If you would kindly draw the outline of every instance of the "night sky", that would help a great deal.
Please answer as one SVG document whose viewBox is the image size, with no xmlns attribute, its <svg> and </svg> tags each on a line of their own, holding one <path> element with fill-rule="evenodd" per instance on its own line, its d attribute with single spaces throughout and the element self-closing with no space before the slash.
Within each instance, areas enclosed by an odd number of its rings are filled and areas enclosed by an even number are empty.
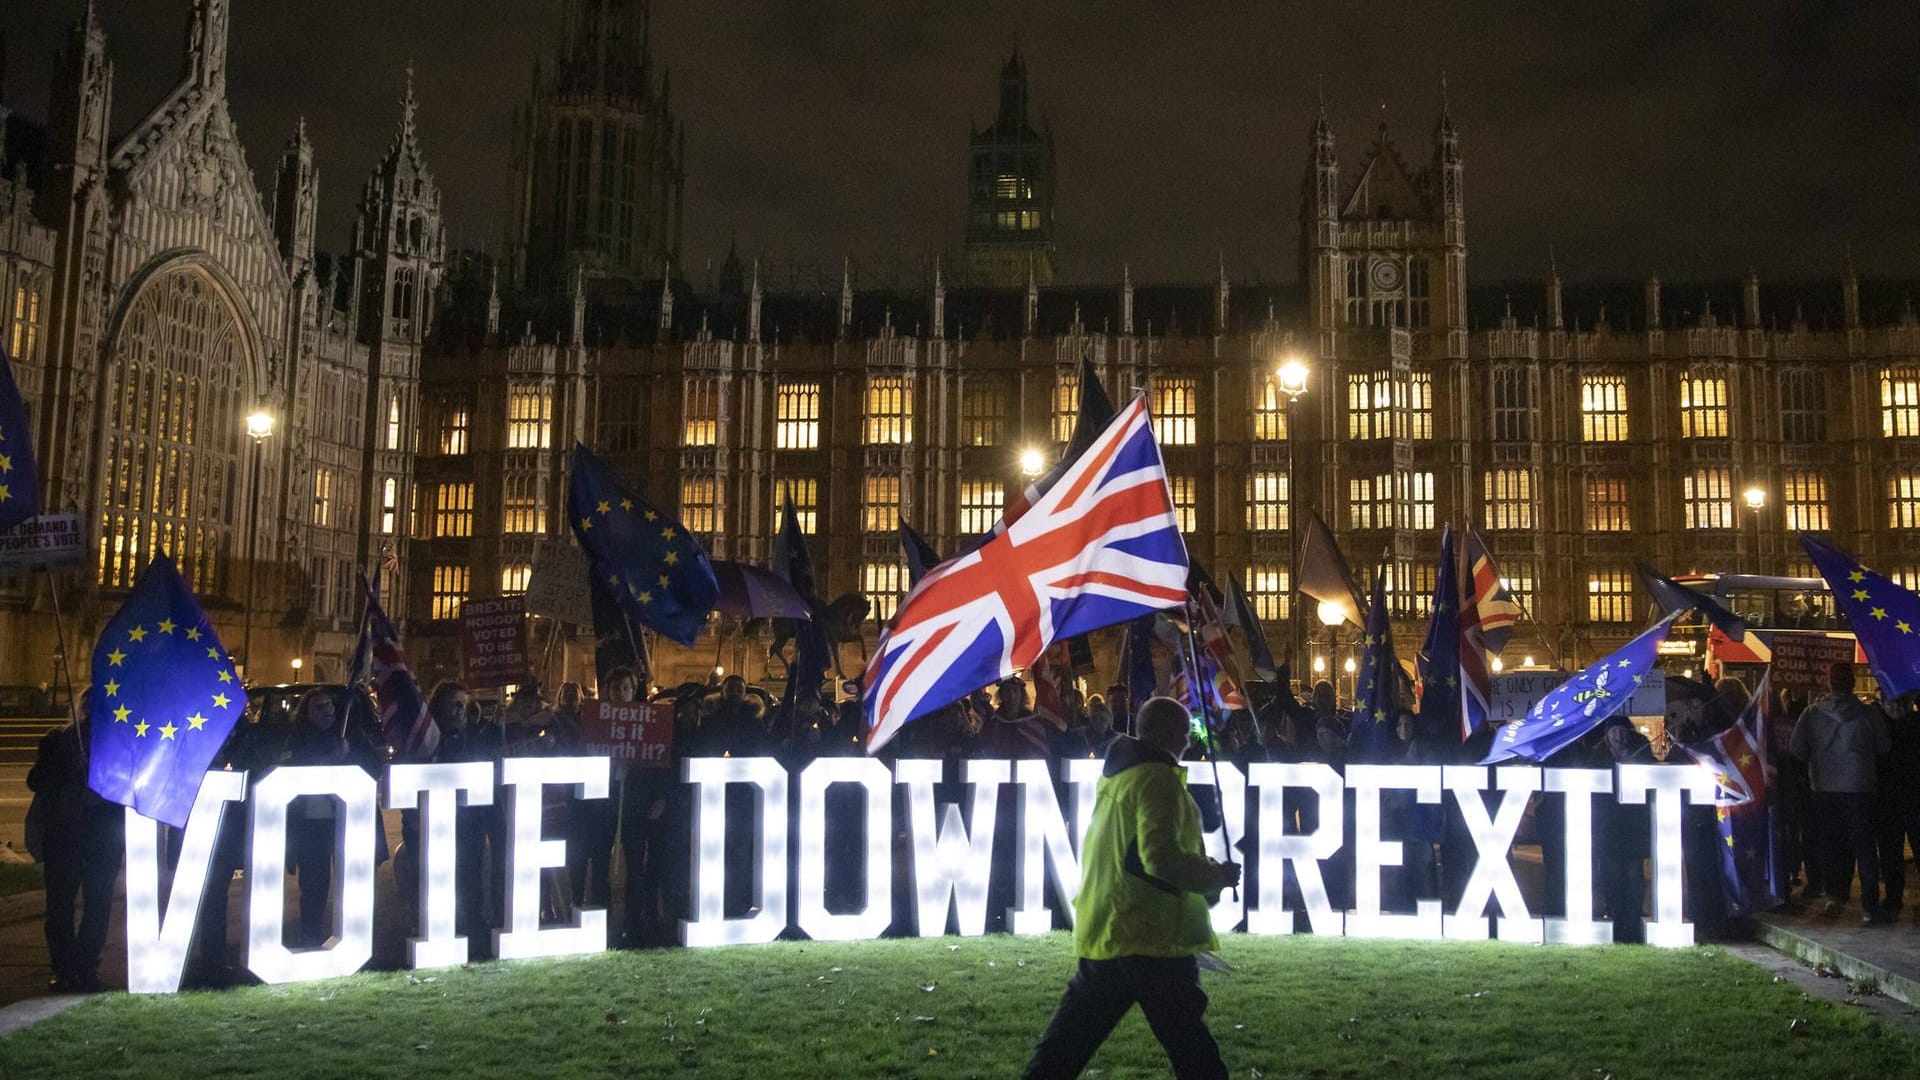
<svg viewBox="0 0 1920 1080">
<path fill-rule="evenodd" d="M 1445 73 L 1467 167 L 1470 272 L 1481 282 L 1539 275 L 1551 244 L 1567 278 L 1734 277 L 1753 266 L 1764 278 L 1837 276 L 1850 241 L 1861 273 L 1911 276 L 1920 238 L 1920 4 L 1821 2 L 1440 5 L 1389 0 L 1324 3 L 1181 3 L 1110 0 L 990 5 L 959 0 L 657 0 L 653 55 L 673 71 L 673 104 L 688 128 L 687 262 L 696 285 L 736 234 L 743 251 L 783 261 L 912 265 L 960 245 L 968 124 L 992 119 L 1000 65 L 1016 39 L 1057 142 L 1061 280 L 1115 281 L 1125 260 L 1138 281 L 1211 279 L 1219 251 L 1235 279 L 1296 278 L 1299 190 L 1318 87 L 1323 86 L 1347 178 L 1353 177 L 1383 111 L 1405 158 L 1424 164 Z M 525 97 L 535 54 L 549 52 L 558 33 L 560 0 L 235 0 L 228 97 L 262 187 L 297 114 L 306 115 L 322 174 L 322 248 L 344 248 L 354 198 L 394 131 L 405 63 L 416 62 L 423 147 L 442 184 L 455 246 L 484 247 L 504 233 L 511 107 Z M 178 76 L 189 0 L 100 0 L 116 70 L 114 130 L 124 133 Z M 17 111 L 44 120 L 53 56 L 82 0 L 6 0 L 0 18 L 9 46 L 3 97 Z"/>
</svg>

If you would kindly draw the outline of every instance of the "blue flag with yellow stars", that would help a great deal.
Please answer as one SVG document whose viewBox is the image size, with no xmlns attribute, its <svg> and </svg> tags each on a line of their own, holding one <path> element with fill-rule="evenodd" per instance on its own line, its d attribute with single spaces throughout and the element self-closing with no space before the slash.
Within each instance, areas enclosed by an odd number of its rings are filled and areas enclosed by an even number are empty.
<svg viewBox="0 0 1920 1080">
<path fill-rule="evenodd" d="M 90 735 L 89 785 L 99 796 L 176 827 L 184 828 L 206 772 L 244 711 L 248 700 L 231 661 L 171 558 L 161 554 L 152 561 L 99 638 L 92 658 L 92 686 L 87 699 Z"/>
<path fill-rule="evenodd" d="M 1417 667 L 1421 683 L 1420 712 L 1424 729 L 1435 732 L 1463 727 L 1460 677 L 1461 599 L 1454 543 L 1449 525 L 1443 529 L 1427 634 L 1417 658 Z"/>
<path fill-rule="evenodd" d="M 1799 538 L 1817 568 L 1832 589 L 1838 607 L 1853 630 L 1884 698 L 1895 699 L 1920 689 L 1920 595 L 1863 566 L 1849 554 L 1804 534 Z"/>
<path fill-rule="evenodd" d="M 40 514 L 40 494 L 38 477 L 24 403 L 12 375 L 10 362 L 4 350 L 0 348 L 0 533 Z"/>
<path fill-rule="evenodd" d="M 1541 762 L 1568 746 L 1624 709 L 1645 677 L 1656 666 L 1659 646 L 1670 632 L 1676 615 L 1669 614 L 1618 650 L 1548 693 L 1520 720 L 1505 725 L 1496 736 L 1492 749 L 1479 764 L 1490 765 L 1512 757 Z"/>
<path fill-rule="evenodd" d="M 1399 689 L 1402 673 L 1397 660 L 1385 594 L 1386 571 L 1384 567 L 1374 579 L 1363 640 L 1364 652 L 1358 675 L 1356 703 L 1349 743 L 1350 760 L 1357 763 L 1378 764 L 1390 761 L 1395 735 L 1394 724 L 1399 705 Z"/>
<path fill-rule="evenodd" d="M 568 519 L 598 581 L 604 583 L 633 622 L 656 631 L 681 644 L 690 646 L 698 637 L 717 601 L 718 585 L 707 553 L 679 521 L 634 495 L 608 467 L 582 445 L 576 444 L 571 458 L 568 503 Z"/>
</svg>

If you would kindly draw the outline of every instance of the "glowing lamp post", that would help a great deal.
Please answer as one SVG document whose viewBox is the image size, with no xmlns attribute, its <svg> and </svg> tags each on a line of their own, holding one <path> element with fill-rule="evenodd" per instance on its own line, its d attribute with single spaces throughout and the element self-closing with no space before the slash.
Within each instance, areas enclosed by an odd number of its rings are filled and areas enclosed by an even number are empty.
<svg viewBox="0 0 1920 1080">
<path fill-rule="evenodd" d="M 1045 458 L 1038 449 L 1028 448 L 1021 451 L 1019 458 L 1019 467 L 1023 476 L 1030 479 L 1040 476 L 1045 467 Z"/>
<path fill-rule="evenodd" d="M 276 420 L 271 412 L 261 409 L 248 414 L 245 421 L 247 434 L 253 441 L 252 468 L 248 515 L 247 574 L 246 600 L 243 626 L 242 665 L 250 677 L 252 670 L 251 638 L 256 594 L 260 486 L 263 463 L 263 444 L 274 432 Z"/>
<path fill-rule="evenodd" d="M 1744 502 L 1751 513 L 1753 536 L 1753 570 L 1757 573 L 1762 570 L 1760 549 L 1761 541 L 1760 519 L 1767 501 L 1767 491 L 1756 484 L 1748 487 L 1743 493 Z"/>
<path fill-rule="evenodd" d="M 1276 370 L 1275 377 L 1279 392 L 1285 396 L 1285 430 L 1287 449 L 1287 517 L 1289 541 L 1289 588 L 1292 594 L 1288 608 L 1290 615 L 1297 615 L 1300 595 L 1299 586 L 1299 519 L 1297 514 L 1296 483 L 1296 407 L 1298 400 L 1307 390 L 1309 368 L 1299 356 L 1293 355 L 1285 358 Z M 1302 625 L 1296 616 L 1293 620 L 1293 651 L 1297 655 L 1302 646 Z M 1326 618 L 1323 604 L 1321 614 L 1322 622 Z"/>
</svg>

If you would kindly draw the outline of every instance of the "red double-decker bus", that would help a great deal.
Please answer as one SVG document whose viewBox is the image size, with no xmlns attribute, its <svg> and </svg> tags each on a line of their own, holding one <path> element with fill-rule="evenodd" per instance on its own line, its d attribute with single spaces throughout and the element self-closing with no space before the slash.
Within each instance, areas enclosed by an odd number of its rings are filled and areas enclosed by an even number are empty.
<svg viewBox="0 0 1920 1080">
<path fill-rule="evenodd" d="M 1850 628 L 1838 611 L 1830 589 L 1824 579 L 1740 574 L 1684 574 L 1673 577 L 1677 583 L 1711 596 L 1742 619 L 1749 630 L 1741 640 L 1734 640 L 1710 625 L 1695 612 L 1683 614 L 1661 650 L 1671 660 L 1697 668 L 1711 678 L 1734 674 L 1753 687 L 1772 660 L 1776 643 L 1782 638 L 1815 638 L 1848 642 L 1856 666 L 1867 663 Z"/>
</svg>

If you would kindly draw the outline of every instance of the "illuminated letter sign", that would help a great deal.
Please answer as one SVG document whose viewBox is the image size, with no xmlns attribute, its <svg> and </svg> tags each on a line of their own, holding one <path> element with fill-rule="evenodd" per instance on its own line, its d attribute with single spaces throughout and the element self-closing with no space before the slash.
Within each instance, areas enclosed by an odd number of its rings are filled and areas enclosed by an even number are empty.
<svg viewBox="0 0 1920 1080">
<path fill-rule="evenodd" d="M 681 943 L 692 946 L 772 942 L 787 925 L 787 826 L 788 780 L 786 770 L 772 758 L 708 758 L 684 760 L 682 764 L 682 780 L 695 785 L 692 862 L 695 919 L 681 922 Z M 754 789 L 758 837 L 757 857 L 753 861 L 755 915 L 733 918 L 724 916 L 726 837 L 725 833 L 726 787 L 732 783 L 750 784 Z"/>
<path fill-rule="evenodd" d="M 1712 778 L 1696 767 L 1637 765 L 1604 770 L 1350 764 L 1344 778 L 1323 763 L 1263 763 L 1190 767 L 1189 785 L 1217 788 L 1223 819 L 1203 836 L 1209 857 L 1223 860 L 1244 836 L 1253 786 L 1258 842 L 1244 860 L 1257 870 L 1251 896 L 1225 891 L 1211 909 L 1214 928 L 1267 935 L 1294 933 L 1297 920 L 1284 903 L 1292 882 L 1314 933 L 1592 944 L 1611 941 L 1611 923 L 1594 915 L 1592 859 L 1595 797 L 1652 805 L 1653 917 L 1646 924 L 1648 942 L 1666 947 L 1692 944 L 1694 930 L 1684 919 L 1680 809 L 1713 797 Z M 699 758 L 682 761 L 682 780 L 692 786 L 690 918 L 679 924 L 684 945 L 768 943 L 794 926 L 816 940 L 874 939 L 894 924 L 896 869 L 908 876 L 912 931 L 922 936 L 985 933 L 996 836 L 1013 828 L 1011 931 L 1042 934 L 1071 914 L 1103 763 L 987 760 L 961 761 L 954 792 L 944 790 L 942 761 L 823 758 L 808 764 L 795 779 L 773 758 Z M 248 798 L 247 965 L 269 984 L 316 979 L 356 972 L 372 954 L 377 786 L 364 770 L 346 765 L 279 768 L 265 774 L 248 797 L 244 773 L 208 773 L 189 819 L 170 890 L 162 897 L 157 823 L 127 811 L 129 989 L 166 993 L 178 989 L 205 891 L 218 835 L 225 804 Z M 420 809 L 420 936 L 409 943 L 415 968 L 463 964 L 469 943 L 458 934 L 456 818 L 461 807 L 494 804 L 497 784 L 510 788 L 505 915 L 494 944 L 502 959 L 597 952 L 605 948 L 606 911 L 576 908 L 572 926 L 540 927 L 541 874 L 565 866 L 566 841 L 544 838 L 540 811 L 548 787 L 571 787 L 577 798 L 607 797 L 610 759 L 596 755 L 463 763 L 393 765 L 387 779 L 387 809 Z M 1452 798 L 1475 852 L 1454 911 L 1431 899 L 1416 900 L 1412 912 L 1383 909 L 1382 872 L 1406 864 L 1406 837 L 1384 836 L 1383 793 L 1408 792 L 1421 805 Z M 332 811 L 322 831 L 341 867 L 329 941 L 324 946 L 293 948 L 283 943 L 290 812 L 304 818 L 318 807 Z M 1510 848 L 1533 796 L 1564 799 L 1565 917 L 1540 919 L 1530 913 L 1510 862 Z M 864 826 L 857 910 L 828 907 L 828 835 L 849 836 L 853 821 L 827 820 L 828 791 L 849 784 L 862 792 Z M 727 914 L 728 790 L 738 784 L 753 792 L 752 840 L 733 852 L 736 872 L 752 876 L 746 913 Z M 1343 844 L 1347 792 L 1353 797 L 1352 912 L 1333 909 L 1324 875 Z M 895 865 L 895 789 L 905 813 L 904 866 Z M 1017 785 L 1012 823 L 997 811 L 1008 784 Z M 1318 813 L 1296 814 L 1291 791 L 1315 797 Z"/>
<path fill-rule="evenodd" d="M 992 850 L 1000 790 L 1010 777 L 1009 763 L 1003 760 L 970 760 L 963 763 L 963 783 L 972 787 L 970 823 L 962 815 L 959 803 L 945 804 L 936 830 L 934 787 L 941 779 L 943 763 L 937 760 L 901 760 L 895 764 L 895 781 L 906 790 L 909 831 L 911 835 L 914 927 L 919 936 L 943 936 L 952 912 L 960 936 L 978 936 L 985 933 Z"/>
<path fill-rule="evenodd" d="M 178 990 L 212 863 L 212 856 L 226 804 L 245 798 L 246 773 L 217 771 L 207 773 L 191 810 L 162 918 L 160 904 L 159 823 L 128 807 L 125 811 L 127 874 L 128 990 L 134 993 L 170 993 Z M 231 883 L 223 880 L 216 885 L 224 890 Z"/>
<path fill-rule="evenodd" d="M 1340 775 L 1323 763 L 1255 763 L 1249 766 L 1253 784 L 1260 789 L 1260 863 L 1268 869 L 1260 875 L 1260 894 L 1257 907 L 1249 919 L 1249 929 L 1254 933 L 1287 934 L 1294 931 L 1293 913 L 1284 908 L 1282 899 L 1283 873 L 1289 870 L 1295 877 L 1313 933 L 1333 936 L 1342 933 L 1342 916 L 1332 908 L 1319 864 L 1336 853 L 1342 844 L 1344 821 L 1343 783 Z M 1286 819 L 1284 791 L 1289 788 L 1309 788 L 1318 795 L 1317 825 L 1311 833 L 1288 832 L 1284 827 Z"/>
<path fill-rule="evenodd" d="M 1544 940 L 1550 943 L 1581 944 L 1603 944 L 1612 941 L 1611 921 L 1595 919 L 1593 913 L 1592 871 L 1593 867 L 1592 816 L 1593 796 L 1613 791 L 1613 777 L 1610 772 L 1594 769 L 1545 769 L 1543 791 L 1565 793 L 1565 917 L 1544 919 Z"/>
<path fill-rule="evenodd" d="M 465 964 L 470 956 L 467 939 L 458 935 L 456 927 L 456 806 L 491 806 L 494 792 L 494 765 L 485 761 L 429 764 L 396 764 L 389 770 L 388 809 L 419 808 L 419 893 L 416 907 L 425 937 L 409 939 L 409 960 L 414 969 Z"/>
<path fill-rule="evenodd" d="M 1484 939 L 1488 936 L 1487 905 L 1497 898 L 1502 911 L 1496 930 L 1499 939 L 1538 943 L 1541 939 L 1540 923 L 1530 917 L 1507 857 L 1532 793 L 1540 787 L 1539 769 L 1510 767 L 1491 770 L 1503 795 L 1495 814 L 1490 817 L 1480 794 L 1486 787 L 1488 769 L 1480 766 L 1449 766 L 1444 769 L 1449 789 L 1453 791 L 1477 853 L 1475 863 L 1456 912 L 1444 920 L 1446 936 L 1459 939 Z"/>
<path fill-rule="evenodd" d="M 1053 928 L 1053 911 L 1045 905 L 1044 886 L 1050 880 L 1062 902 L 1062 909 L 1070 926 L 1073 920 L 1071 900 L 1077 893 L 1081 879 L 1077 850 L 1071 841 L 1053 786 L 1053 774 L 1046 760 L 1025 759 L 1015 762 L 1015 782 L 1022 790 L 1017 809 L 1017 844 L 1015 887 L 1016 905 L 1007 911 L 1009 929 L 1016 934 L 1045 934 Z M 1084 836 L 1084 830 L 1076 827 L 1075 836 Z"/>
<path fill-rule="evenodd" d="M 249 828 L 247 968 L 269 985 L 354 974 L 371 957 L 378 798 L 375 780 L 355 765 L 281 767 L 267 774 L 253 789 Z M 332 934 L 324 947 L 292 950 L 283 943 L 287 809 L 299 795 L 337 800 L 332 825 L 334 853 L 340 867 L 338 901 L 333 905 Z"/>
<path fill-rule="evenodd" d="M 1694 944 L 1693 926 L 1684 921 L 1682 897 L 1683 863 L 1681 844 L 1681 799 L 1683 794 L 1696 802 L 1711 802 L 1715 786 L 1710 774 L 1699 768 L 1646 765 L 1621 765 L 1617 767 L 1619 800 L 1628 804 L 1645 804 L 1648 793 L 1653 793 L 1653 918 L 1645 924 L 1647 943 L 1658 946 L 1683 947 Z"/>
<path fill-rule="evenodd" d="M 574 785 L 578 798 L 606 799 L 609 789 L 609 757 L 508 758 L 501 765 L 501 783 L 514 789 L 509 826 L 511 831 L 507 861 L 507 930 L 495 932 L 496 954 L 503 959 L 580 954 L 604 951 L 606 943 L 605 910 L 575 908 L 571 927 L 540 928 L 540 878 L 544 868 L 565 868 L 565 841 L 542 839 L 542 807 L 545 786 Z"/>
<path fill-rule="evenodd" d="M 1358 937 L 1440 937 L 1441 909 L 1438 899 L 1417 899 L 1414 914 L 1385 914 L 1381 906 L 1381 880 L 1383 868 L 1404 866 L 1404 842 L 1381 839 L 1381 797 L 1383 790 L 1412 790 L 1420 803 L 1439 803 L 1441 792 L 1441 774 L 1438 766 L 1382 765 L 1352 764 L 1347 768 L 1347 784 L 1355 793 L 1354 853 L 1355 907 L 1346 917 L 1345 933 Z"/>
<path fill-rule="evenodd" d="M 799 788 L 800 809 L 798 876 L 798 924 L 814 940 L 856 940 L 880 937 L 892 920 L 892 779 L 885 765 L 871 758 L 821 758 L 808 765 L 801 773 Z M 865 895 L 861 911 L 847 914 L 832 914 L 826 908 L 826 792 L 831 785 L 844 783 L 861 786 L 865 797 L 864 852 L 861 869 Z M 847 829 L 844 821 L 837 828 Z"/>
</svg>

